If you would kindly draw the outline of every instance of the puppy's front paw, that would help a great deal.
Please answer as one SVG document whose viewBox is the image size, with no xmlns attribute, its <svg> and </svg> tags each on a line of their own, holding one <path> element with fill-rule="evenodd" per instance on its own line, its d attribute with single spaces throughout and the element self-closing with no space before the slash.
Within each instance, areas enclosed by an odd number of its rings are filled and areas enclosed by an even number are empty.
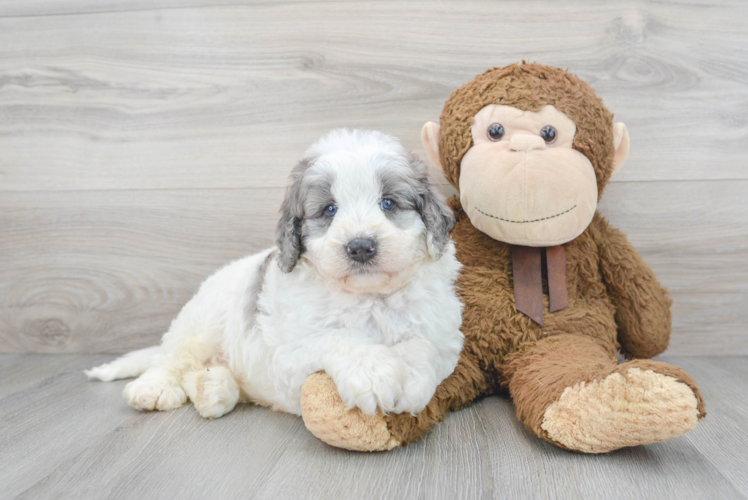
<svg viewBox="0 0 748 500">
<path fill-rule="evenodd" d="M 167 411 L 180 407 L 185 403 L 187 398 L 183 389 L 178 385 L 171 384 L 169 381 L 141 377 L 127 384 L 123 392 L 123 396 L 129 405 L 138 410 L 154 410 Z"/>
<path fill-rule="evenodd" d="M 413 415 L 421 412 L 431 400 L 435 392 L 437 384 L 436 383 L 434 371 L 430 373 L 422 374 L 410 373 L 404 386 L 402 394 L 395 407 L 393 413 L 409 413 Z"/>
<path fill-rule="evenodd" d="M 348 374 L 335 379 L 341 397 L 347 408 L 359 408 L 368 415 L 374 415 L 379 407 L 384 412 L 392 412 L 402 393 L 402 388 L 396 375 L 382 370 L 365 373 Z"/>
<path fill-rule="evenodd" d="M 403 383 L 406 373 L 404 366 L 396 359 L 378 352 L 379 348 L 370 348 L 370 352 L 355 357 L 341 369 L 335 370 L 332 375 L 341 398 L 347 408 L 359 407 L 365 414 L 374 415 L 378 408 L 385 412 L 394 412 L 403 392 Z"/>
<path fill-rule="evenodd" d="M 230 370 L 224 366 L 216 366 L 198 371 L 190 372 L 185 375 L 182 384 L 187 394 L 202 417 L 207 418 L 218 418 L 233 410 L 239 400 L 240 394 L 239 387 Z"/>
</svg>

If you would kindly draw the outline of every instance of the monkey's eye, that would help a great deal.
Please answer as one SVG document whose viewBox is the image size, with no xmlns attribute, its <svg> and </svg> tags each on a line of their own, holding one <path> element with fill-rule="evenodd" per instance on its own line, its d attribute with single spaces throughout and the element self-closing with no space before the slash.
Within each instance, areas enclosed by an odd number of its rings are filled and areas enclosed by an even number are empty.
<svg viewBox="0 0 748 500">
<path fill-rule="evenodd" d="M 502 139 L 505 134 L 505 130 L 503 126 L 499 123 L 493 123 L 488 127 L 487 132 L 488 136 L 491 141 L 498 141 Z"/>
<path fill-rule="evenodd" d="M 325 209 L 325 213 L 328 217 L 332 217 L 336 214 L 338 207 L 333 204 L 329 204 Z"/>
<path fill-rule="evenodd" d="M 386 199 L 381 199 L 380 205 L 381 209 L 385 211 L 390 211 L 394 209 L 395 207 L 395 203 L 393 200 L 384 198 Z"/>
<path fill-rule="evenodd" d="M 553 143 L 557 137 L 557 131 L 553 126 L 547 125 L 540 130 L 540 135 L 543 140 L 549 144 Z"/>
</svg>

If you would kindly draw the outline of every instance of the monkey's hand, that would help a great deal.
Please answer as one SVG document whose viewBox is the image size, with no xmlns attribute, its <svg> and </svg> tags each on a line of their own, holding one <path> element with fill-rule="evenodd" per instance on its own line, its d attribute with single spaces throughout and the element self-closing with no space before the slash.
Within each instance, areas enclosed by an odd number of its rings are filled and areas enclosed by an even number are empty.
<svg viewBox="0 0 748 500">
<path fill-rule="evenodd" d="M 302 417 L 308 430 L 322 441 L 332 446 L 357 451 L 379 451 L 388 450 L 401 445 L 400 441 L 393 436 L 389 430 L 383 414 L 379 412 L 373 415 L 367 415 L 358 408 L 348 409 L 343 402 L 331 377 L 322 371 L 309 376 L 302 387 L 301 394 Z"/>
<path fill-rule="evenodd" d="M 651 358 L 661 353 L 667 348 L 671 330 L 671 316 L 670 307 L 672 302 L 664 288 L 659 283 L 651 270 L 621 231 L 609 226 L 607 221 L 597 213 L 593 222 L 597 229 L 601 271 L 604 282 L 616 308 L 616 321 L 619 329 L 618 338 L 622 351 L 627 358 Z"/>
</svg>

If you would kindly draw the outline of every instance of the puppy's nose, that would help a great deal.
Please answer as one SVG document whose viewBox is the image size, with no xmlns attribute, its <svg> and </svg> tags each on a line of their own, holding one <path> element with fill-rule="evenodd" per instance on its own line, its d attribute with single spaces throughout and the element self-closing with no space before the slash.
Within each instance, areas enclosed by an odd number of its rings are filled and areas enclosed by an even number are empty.
<svg viewBox="0 0 748 500">
<path fill-rule="evenodd" d="M 353 260 L 362 263 L 367 261 L 374 257 L 377 251 L 375 242 L 372 239 L 358 238 L 349 242 L 346 248 L 348 257 Z"/>
</svg>

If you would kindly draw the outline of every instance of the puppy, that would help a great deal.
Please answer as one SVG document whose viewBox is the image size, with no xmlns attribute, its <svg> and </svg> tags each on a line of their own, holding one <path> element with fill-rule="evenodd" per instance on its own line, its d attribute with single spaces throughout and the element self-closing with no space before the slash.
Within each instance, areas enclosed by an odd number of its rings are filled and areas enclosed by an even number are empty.
<svg viewBox="0 0 748 500">
<path fill-rule="evenodd" d="M 85 372 L 91 378 L 105 381 L 140 376 L 125 387 L 123 396 L 137 410 L 172 410 L 191 400 L 202 417 L 217 418 L 232 410 L 239 401 L 248 401 L 299 415 L 301 386 L 310 374 L 322 370 L 332 377 L 345 404 L 373 415 L 376 411 L 417 413 L 426 407 L 439 383 L 454 370 L 463 344 L 460 303 L 453 285 L 460 267 L 449 235 L 455 224 L 452 212 L 432 185 L 424 165 L 390 136 L 374 131 L 334 130 L 314 144 L 291 173 L 277 228 L 277 247 L 234 262 L 210 276 L 172 322 L 160 345 L 134 352 Z"/>
</svg>

